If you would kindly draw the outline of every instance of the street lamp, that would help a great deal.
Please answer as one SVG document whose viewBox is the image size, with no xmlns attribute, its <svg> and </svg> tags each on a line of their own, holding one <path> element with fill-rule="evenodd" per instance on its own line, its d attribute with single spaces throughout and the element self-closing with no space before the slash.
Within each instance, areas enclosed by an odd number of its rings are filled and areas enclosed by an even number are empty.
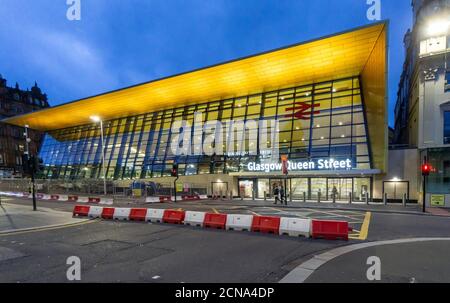
<svg viewBox="0 0 450 303">
<path fill-rule="evenodd" d="M 106 197 L 107 193 L 106 179 L 105 162 L 105 151 L 104 140 L 103 123 L 102 119 L 98 116 L 91 116 L 90 119 L 95 123 L 100 123 L 101 136 L 102 156 L 102 169 L 103 173 L 104 189 L 104 194 Z"/>
<path fill-rule="evenodd" d="M 447 33 L 450 23 L 448 20 L 442 19 L 436 19 L 427 24 L 427 34 L 430 35 L 436 35 L 443 34 Z"/>
</svg>

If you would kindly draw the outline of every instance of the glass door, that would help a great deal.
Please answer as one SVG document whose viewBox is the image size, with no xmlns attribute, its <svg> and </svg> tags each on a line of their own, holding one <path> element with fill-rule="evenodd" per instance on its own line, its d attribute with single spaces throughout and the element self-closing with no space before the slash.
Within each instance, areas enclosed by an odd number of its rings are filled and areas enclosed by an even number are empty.
<svg viewBox="0 0 450 303">
<path fill-rule="evenodd" d="M 329 200 L 333 200 L 333 195 L 337 196 L 336 197 L 336 201 L 349 201 L 350 194 L 352 191 L 352 183 L 353 183 L 351 178 L 340 178 L 338 179 L 328 179 L 328 198 Z"/>
<path fill-rule="evenodd" d="M 294 200 L 303 200 L 304 194 L 306 197 L 307 200 L 308 198 L 309 189 L 308 184 L 308 179 L 306 178 L 300 178 L 296 179 L 291 179 L 291 190 L 292 196 Z"/>
<path fill-rule="evenodd" d="M 240 197 L 243 198 L 254 198 L 253 193 L 254 189 L 253 184 L 254 186 L 254 181 L 252 180 L 243 180 L 239 181 L 239 189 Z"/>
<path fill-rule="evenodd" d="M 317 201 L 320 193 L 320 197 L 321 201 L 325 201 L 326 200 L 327 186 L 327 179 L 325 178 L 311 178 L 311 199 Z"/>
</svg>

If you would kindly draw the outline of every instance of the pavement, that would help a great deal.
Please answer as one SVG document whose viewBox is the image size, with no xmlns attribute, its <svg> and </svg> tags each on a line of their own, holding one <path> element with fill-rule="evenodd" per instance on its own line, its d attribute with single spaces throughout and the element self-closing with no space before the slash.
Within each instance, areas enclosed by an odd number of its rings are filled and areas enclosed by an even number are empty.
<svg viewBox="0 0 450 303">
<path fill-rule="evenodd" d="M 450 237 L 450 217 L 425 215 L 419 213 L 371 212 L 364 208 L 349 210 L 334 208 L 311 207 L 307 204 L 284 206 L 269 204 L 247 205 L 240 201 L 207 201 L 154 204 L 141 204 L 129 201 L 116 201 L 115 206 L 166 208 L 216 212 L 347 220 L 355 230 L 349 242 L 305 239 L 244 232 L 236 232 L 194 228 L 185 226 L 92 220 L 71 225 L 12 233 L 0 234 L 0 282 L 66 282 L 67 258 L 75 255 L 81 259 L 82 273 L 82 282 L 166 282 L 259 283 L 278 282 L 305 263 L 323 254 L 357 245 L 373 244 L 382 241 L 409 238 Z M 368 267 L 366 263 L 368 255 L 380 256 L 382 263 L 382 278 L 387 282 L 403 282 L 412 281 L 425 282 L 438 280 L 450 283 L 450 272 L 446 266 L 450 247 L 437 241 L 428 243 L 408 243 L 387 245 L 362 248 L 357 251 L 350 251 L 324 263 L 310 274 L 305 282 L 368 282 L 365 273 Z M 71 212 L 76 203 L 66 202 L 38 201 L 38 209 L 46 214 L 65 213 L 65 218 L 71 217 Z M 22 211 L 31 209 L 30 199 L 9 198 L 3 200 L 8 210 L 17 207 Z M 435 270 L 439 275 L 433 276 Z"/>
<path fill-rule="evenodd" d="M 448 255 L 450 251 L 450 238 L 444 240 L 437 240 L 423 241 L 423 239 L 416 239 L 409 243 L 387 244 L 382 244 L 349 252 L 333 259 L 321 266 L 310 275 L 305 281 L 307 283 L 367 283 L 371 282 L 367 277 L 367 272 L 370 266 L 367 264 L 369 257 L 376 256 L 380 261 L 380 279 L 374 282 L 389 283 L 450 283 L 450 262 L 448 262 Z M 358 264 L 361 266 L 354 266 Z"/>
<path fill-rule="evenodd" d="M 5 234 L 13 232 L 18 232 L 28 230 L 52 227 L 60 226 L 70 224 L 75 224 L 80 223 L 80 220 L 73 218 L 71 214 L 63 211 L 54 210 L 50 208 L 40 207 L 37 211 L 33 211 L 31 206 L 27 206 L 8 203 L 2 203 L 0 206 L 0 234 Z"/>
</svg>

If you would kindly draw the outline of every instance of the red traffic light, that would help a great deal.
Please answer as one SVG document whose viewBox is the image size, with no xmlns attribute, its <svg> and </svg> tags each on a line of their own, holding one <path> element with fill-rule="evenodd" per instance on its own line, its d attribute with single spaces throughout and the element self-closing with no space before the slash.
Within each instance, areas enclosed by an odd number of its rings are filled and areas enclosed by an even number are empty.
<svg viewBox="0 0 450 303">
<path fill-rule="evenodd" d="M 432 170 L 432 166 L 429 164 L 423 164 L 421 169 L 422 171 L 422 175 L 424 176 L 428 176 Z"/>
</svg>

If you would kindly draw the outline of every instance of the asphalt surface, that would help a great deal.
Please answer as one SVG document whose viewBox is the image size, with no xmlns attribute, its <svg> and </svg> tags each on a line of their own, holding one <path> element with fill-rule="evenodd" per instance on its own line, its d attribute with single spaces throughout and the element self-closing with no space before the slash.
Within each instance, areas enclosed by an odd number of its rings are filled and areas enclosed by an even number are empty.
<svg viewBox="0 0 450 303">
<path fill-rule="evenodd" d="M 233 282 L 277 282 L 299 265 L 317 255 L 336 247 L 379 240 L 419 237 L 450 237 L 450 218 L 425 215 L 416 215 L 392 213 L 372 213 L 367 228 L 368 237 L 364 240 L 357 239 L 346 242 L 284 237 L 254 233 L 211 230 L 183 226 L 111 221 L 92 221 L 75 226 L 0 236 L 0 282 L 66 282 L 67 258 L 76 255 L 81 259 L 82 273 L 82 282 L 212 282 L 216 283 Z M 368 212 L 362 210 L 316 209 L 259 205 L 252 206 L 216 201 L 195 202 L 143 205 L 120 203 L 121 207 L 183 208 L 181 209 L 215 212 L 304 217 L 347 220 L 353 227 L 360 229 Z M 396 264 L 382 261 L 384 266 L 393 271 L 384 271 L 386 282 L 406 282 L 410 278 L 415 278 L 419 281 L 432 281 L 434 268 L 448 260 L 449 247 L 438 244 L 432 247 L 413 245 L 394 247 L 391 252 L 381 255 L 382 259 L 390 260 Z M 331 261 L 318 269 L 306 282 L 366 282 L 366 255 L 376 253 L 369 251 L 353 252 Z M 406 265 L 415 263 L 426 250 L 435 250 L 440 247 L 439 253 L 426 255 L 433 263 L 430 271 L 409 272 Z M 73 210 L 74 203 L 39 201 L 38 206 L 68 212 Z M 31 201 L 27 199 L 11 199 L 7 202 L 31 207 Z M 400 266 L 400 260 L 405 266 Z"/>
<path fill-rule="evenodd" d="M 381 262 L 380 266 L 381 280 L 374 282 L 389 283 L 450 283 L 450 262 L 448 262 L 450 251 L 450 241 L 433 241 L 429 242 L 425 242 L 385 245 L 377 246 L 354 251 L 333 259 L 314 272 L 306 281 L 306 283 L 366 283 L 373 282 L 368 280 L 366 273 L 370 266 L 366 264 L 368 257 L 375 256 L 379 258 Z"/>
<path fill-rule="evenodd" d="M 74 227 L 0 237 L 0 255 L 5 254 L 12 257 L 0 261 L 0 282 L 65 282 L 67 268 L 66 261 L 69 256 L 78 256 L 81 260 L 82 282 L 215 282 L 276 282 L 296 266 L 298 261 L 316 252 L 324 250 L 344 244 L 340 242 L 321 241 L 238 232 L 199 229 L 181 226 L 107 221 L 98 221 Z"/>
</svg>

